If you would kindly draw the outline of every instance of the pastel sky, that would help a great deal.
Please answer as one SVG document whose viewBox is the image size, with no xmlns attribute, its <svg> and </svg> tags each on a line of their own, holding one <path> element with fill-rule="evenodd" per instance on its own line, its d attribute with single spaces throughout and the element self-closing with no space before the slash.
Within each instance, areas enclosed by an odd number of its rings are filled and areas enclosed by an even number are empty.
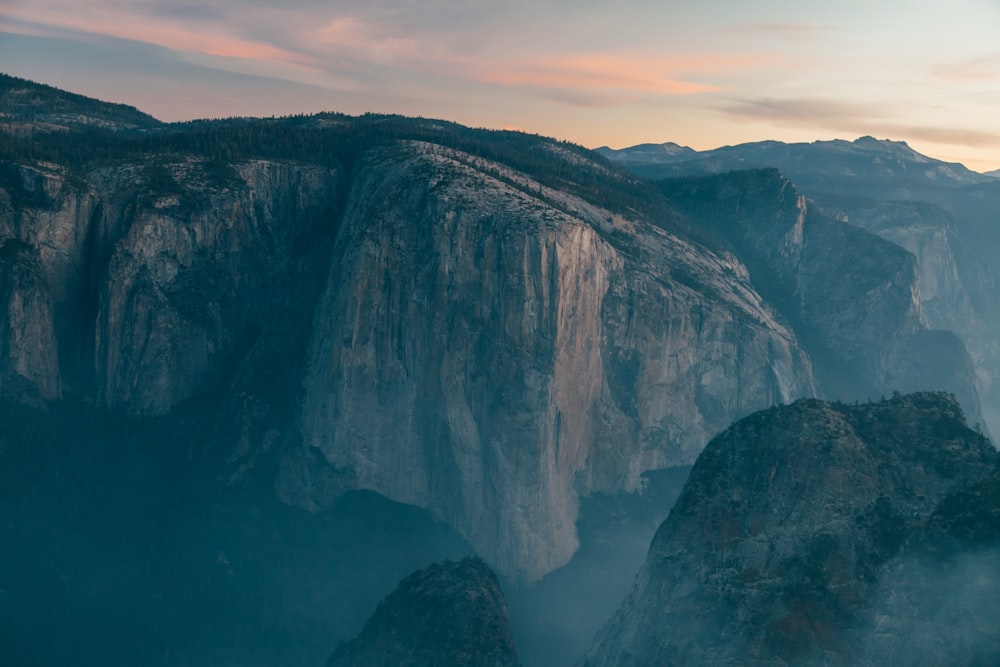
<svg viewBox="0 0 1000 667">
<path fill-rule="evenodd" d="M 0 0 L 0 70 L 106 100 L 128 103 L 164 120 L 340 111 L 353 114 L 370 111 L 443 118 L 474 126 L 523 129 L 594 147 L 672 141 L 699 149 L 765 139 L 804 141 L 869 135 L 908 141 L 916 150 L 980 170 L 1000 169 L 1000 0 L 838 0 L 814 1 L 536 0 L 283 0 Z"/>
</svg>

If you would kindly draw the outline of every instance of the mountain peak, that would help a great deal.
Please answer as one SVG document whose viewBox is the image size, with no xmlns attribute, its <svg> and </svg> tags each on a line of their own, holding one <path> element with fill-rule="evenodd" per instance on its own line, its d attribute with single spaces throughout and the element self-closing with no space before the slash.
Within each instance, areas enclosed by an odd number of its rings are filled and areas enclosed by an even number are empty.
<svg viewBox="0 0 1000 667">
<path fill-rule="evenodd" d="M 906 142 L 898 142 L 888 139 L 879 139 L 871 135 L 865 135 L 855 139 L 853 143 L 863 146 L 881 146 L 897 144 L 906 145 Z"/>
<path fill-rule="evenodd" d="M 875 149 L 890 152 L 902 153 L 913 156 L 919 156 L 927 159 L 931 159 L 920 154 L 909 146 L 906 141 L 897 141 L 889 139 L 878 139 L 870 135 L 865 135 L 855 140 L 853 144 L 859 147 L 870 149 Z"/>
<path fill-rule="evenodd" d="M 663 152 L 674 155 L 679 154 L 687 154 L 696 152 L 692 148 L 672 142 L 666 142 L 659 145 Z"/>
<path fill-rule="evenodd" d="M 594 150 L 603 156 L 618 162 L 640 162 L 659 163 L 672 162 L 689 156 L 693 156 L 698 152 L 693 149 L 670 141 L 663 143 L 645 143 L 621 149 L 614 149 L 604 146 Z"/>
</svg>

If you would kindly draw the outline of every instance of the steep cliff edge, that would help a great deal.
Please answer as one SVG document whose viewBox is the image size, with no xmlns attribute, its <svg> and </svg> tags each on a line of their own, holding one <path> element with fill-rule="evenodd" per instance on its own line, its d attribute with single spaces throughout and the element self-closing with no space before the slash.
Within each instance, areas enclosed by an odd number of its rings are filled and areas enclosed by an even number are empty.
<svg viewBox="0 0 1000 667">
<path fill-rule="evenodd" d="M 1000 347 L 995 332 L 1000 323 L 1000 297 L 996 285 L 995 255 L 989 242 L 970 235 L 961 213 L 950 213 L 939 205 L 917 201 L 848 201 L 838 203 L 845 211 L 851 224 L 861 227 L 906 249 L 915 256 L 918 268 L 922 312 L 930 328 L 955 331 L 965 343 L 974 369 L 974 380 L 984 413 L 984 419 L 992 430 L 1000 428 Z M 974 191 L 964 195 L 971 200 L 980 199 Z M 991 206 L 986 199 L 981 204 L 987 211 Z"/>
<path fill-rule="evenodd" d="M 674 508 L 657 533 L 631 595 L 600 636 L 584 664 L 883 664 L 920 655 L 904 646 L 907 641 L 933 648 L 941 663 L 996 660 L 999 652 L 988 624 L 938 618 L 926 613 L 944 597 L 936 582 L 940 576 L 958 582 L 963 571 L 976 569 L 981 583 L 994 591 L 998 573 L 995 559 L 981 558 L 984 548 L 997 548 L 995 490 L 1000 458 L 988 441 L 967 426 L 957 403 L 945 394 L 927 393 L 896 397 L 879 403 L 850 406 L 809 399 L 758 413 L 733 425 L 705 448 Z M 953 611 L 970 610 L 965 599 L 952 602 Z"/>
</svg>

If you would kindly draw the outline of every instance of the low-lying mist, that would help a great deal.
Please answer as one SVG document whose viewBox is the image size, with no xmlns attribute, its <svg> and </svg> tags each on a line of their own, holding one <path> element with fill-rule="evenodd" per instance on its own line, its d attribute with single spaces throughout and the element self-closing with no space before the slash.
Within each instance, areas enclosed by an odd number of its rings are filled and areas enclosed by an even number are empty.
<svg viewBox="0 0 1000 667">
<path fill-rule="evenodd" d="M 690 467 L 677 467 L 644 474 L 645 486 L 641 494 L 594 495 L 583 500 L 578 525 L 580 548 L 570 562 L 532 586 L 520 588 L 506 587 L 511 620 L 520 658 L 525 666 L 563 667 L 576 664 L 593 642 L 596 632 L 610 619 L 632 587 L 635 576 L 647 554 L 653 536 L 675 502 L 690 471 Z"/>
<path fill-rule="evenodd" d="M 43 413 L 0 404 L 0 534 L 0 663 L 11 666 L 70 663 L 80 665 L 323 665 L 339 642 L 354 637 L 378 604 L 408 574 L 431 563 L 471 555 L 472 549 L 457 533 L 420 508 L 398 504 L 372 492 L 348 492 L 322 513 L 311 513 L 279 502 L 266 475 L 248 483 L 226 487 L 204 472 L 212 467 L 177 443 L 198 436 L 199 424 L 187 422 L 191 432 L 128 420 L 88 421 L 89 411 L 61 405 Z M 581 547 L 570 563 L 530 586 L 503 584 L 522 665 L 574 665 L 628 592 L 655 531 L 672 506 L 689 471 L 688 467 L 648 473 L 643 494 L 597 495 L 584 500 L 578 525 Z"/>
<path fill-rule="evenodd" d="M 0 663 L 12 666 L 58 664 L 97 665 L 322 665 L 339 641 L 355 636 L 376 605 L 405 575 L 432 562 L 471 554 L 471 549 L 456 533 L 420 509 L 395 503 L 368 491 L 344 494 L 329 510 L 316 514 L 287 506 L 255 486 L 222 488 L 195 474 L 181 447 L 168 448 L 167 435 L 125 424 L 83 425 L 66 415 L 58 414 L 4 428 L 0 489 Z M 102 442 L 80 442 L 72 434 L 101 433 Z"/>
</svg>

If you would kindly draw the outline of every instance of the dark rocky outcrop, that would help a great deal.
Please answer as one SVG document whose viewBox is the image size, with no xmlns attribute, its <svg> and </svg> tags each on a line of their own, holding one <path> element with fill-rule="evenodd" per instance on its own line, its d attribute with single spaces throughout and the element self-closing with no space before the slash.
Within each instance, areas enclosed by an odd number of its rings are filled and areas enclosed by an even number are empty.
<svg viewBox="0 0 1000 667">
<path fill-rule="evenodd" d="M 382 601 L 357 638 L 339 645 L 328 661 L 328 667 L 430 667 L 442 665 L 458 667 L 516 667 L 518 661 L 508 621 L 505 600 L 496 577 L 486 564 L 474 557 L 457 562 L 446 561 L 416 572 L 405 578 L 393 592 Z"/>
<path fill-rule="evenodd" d="M 934 664 L 988 664 L 1000 657 L 991 612 L 969 624 L 966 616 L 979 616 L 975 606 L 996 595 L 1000 567 L 997 560 L 997 484 L 1000 458 L 987 439 L 967 426 L 958 403 L 945 394 L 920 393 L 869 404 L 847 405 L 808 400 L 757 413 L 733 425 L 705 448 L 671 514 L 658 531 L 631 595 L 600 635 L 585 663 L 591 665 L 714 664 L 917 664 L 919 654 Z M 957 587 L 950 596 L 942 581 Z"/>
</svg>

